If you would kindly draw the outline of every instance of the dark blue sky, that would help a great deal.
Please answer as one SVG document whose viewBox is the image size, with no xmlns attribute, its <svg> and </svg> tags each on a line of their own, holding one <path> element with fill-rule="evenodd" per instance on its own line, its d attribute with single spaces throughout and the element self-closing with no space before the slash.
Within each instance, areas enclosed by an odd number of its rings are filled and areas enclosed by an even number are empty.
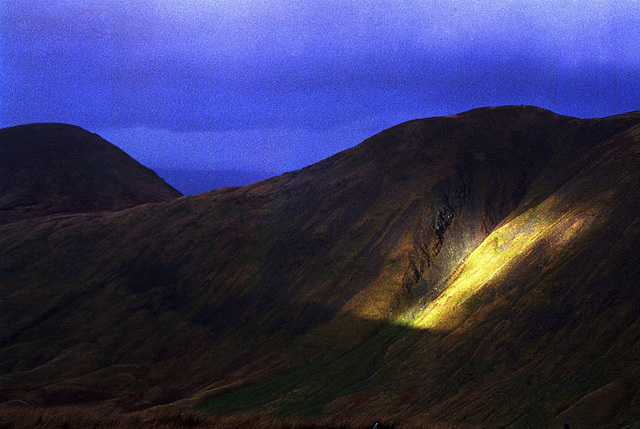
<svg viewBox="0 0 640 429">
<path fill-rule="evenodd" d="M 1 0 L 0 5 L 0 127 L 33 122 L 64 122 L 79 125 L 118 145 L 151 168 L 247 169 L 281 172 L 305 166 L 358 143 L 384 128 L 418 117 L 439 116 L 488 105 L 530 104 L 577 117 L 598 117 L 640 109 L 640 7 L 636 0 L 560 1 L 458 0 L 431 2 L 420 0 L 80 0 Z"/>
</svg>

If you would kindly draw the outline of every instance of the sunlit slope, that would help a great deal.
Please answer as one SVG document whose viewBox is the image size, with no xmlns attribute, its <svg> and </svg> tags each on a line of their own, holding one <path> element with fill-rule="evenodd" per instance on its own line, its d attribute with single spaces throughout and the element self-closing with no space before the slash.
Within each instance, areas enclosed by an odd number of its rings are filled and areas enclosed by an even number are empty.
<svg viewBox="0 0 640 429">
<path fill-rule="evenodd" d="M 422 330 L 423 335 L 411 334 L 396 342 L 387 352 L 376 379 L 379 388 L 336 400 L 331 409 L 364 407 L 369 412 L 382 407 L 392 410 L 396 420 L 424 420 L 446 424 L 476 424 L 480 426 L 548 427 L 569 422 L 572 427 L 636 427 L 640 422 L 640 395 L 637 382 L 640 377 L 640 246 L 637 239 L 640 229 L 640 127 L 636 126 L 605 140 L 566 165 L 569 176 L 552 178 L 554 166 L 544 170 L 521 205 L 496 228 L 456 271 L 436 300 L 418 304 L 398 319 L 398 323 Z"/>
<path fill-rule="evenodd" d="M 553 174 L 554 165 L 541 173 L 540 179 L 533 184 L 529 197 L 478 246 L 463 261 L 439 287 L 443 290 L 435 300 L 416 306 L 401 317 L 400 321 L 416 328 L 450 330 L 460 323 L 467 312 L 463 309 L 475 306 L 473 296 L 484 287 L 497 284 L 527 263 L 527 258 L 534 259 L 540 264 L 539 257 L 542 252 L 546 261 L 552 264 L 562 254 L 569 254 L 593 243 L 586 241 L 596 233 L 611 228 L 626 208 L 622 203 L 634 193 L 639 183 L 636 171 L 639 150 L 636 144 L 639 127 L 632 127 L 624 132 L 602 142 L 577 156 L 572 165 L 565 165 L 568 170 L 580 171 L 576 175 L 566 174 L 567 180 L 551 193 L 539 201 L 532 202 L 533 197 L 545 184 L 545 174 Z"/>
<path fill-rule="evenodd" d="M 542 271 L 569 256 L 593 244 L 594 235 L 614 231 L 616 224 L 630 215 L 635 216 L 634 204 L 640 182 L 638 172 L 640 147 L 636 143 L 640 134 L 640 127 L 635 127 L 602 143 L 583 155 L 583 162 L 588 159 L 589 165 L 541 202 L 531 204 L 527 201 L 522 205 L 526 207 L 518 210 L 494 230 L 469 256 L 445 283 L 443 293 L 425 307 L 413 310 L 407 314 L 407 320 L 412 326 L 420 328 L 450 330 L 460 323 L 467 313 L 464 309 L 476 306 L 473 302 L 473 295 L 484 287 L 500 284 L 501 280 L 517 273 L 521 266 L 528 263 L 527 259 L 535 260 Z"/>
<path fill-rule="evenodd" d="M 562 189 L 550 197 L 494 230 L 469 256 L 443 285 L 443 291 L 435 300 L 428 303 L 425 307 L 411 310 L 404 318 L 410 326 L 422 329 L 434 329 L 449 330 L 455 327 L 466 315 L 465 309 L 474 306 L 473 297 L 476 292 L 491 284 L 499 284 L 502 277 L 510 275 L 509 270 L 517 270 L 520 264 L 534 251 L 544 251 L 549 258 L 563 252 L 571 252 L 571 247 L 581 244 L 580 239 L 584 239 L 592 226 L 603 227 L 609 219 L 603 206 L 611 205 L 610 196 L 605 195 L 587 202 L 571 201 L 557 196 L 564 193 Z"/>
</svg>

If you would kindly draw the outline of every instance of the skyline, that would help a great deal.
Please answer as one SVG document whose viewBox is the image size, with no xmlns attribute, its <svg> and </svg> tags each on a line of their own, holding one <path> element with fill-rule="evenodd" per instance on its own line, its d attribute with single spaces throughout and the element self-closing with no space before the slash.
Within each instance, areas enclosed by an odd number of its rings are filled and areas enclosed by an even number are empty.
<svg viewBox="0 0 640 429">
<path fill-rule="evenodd" d="M 448 115 L 478 107 L 512 104 L 535 105 L 561 114 L 584 118 L 605 116 L 640 109 L 640 7 L 632 1 L 503 1 L 443 2 L 426 5 L 417 0 L 393 1 L 218 1 L 91 1 L 53 0 L 44 5 L 32 0 L 7 0 L 0 5 L 0 71 L 3 83 L 0 89 L 0 127 L 36 122 L 66 122 L 94 131 L 151 168 L 246 169 L 279 173 L 303 167 L 357 144 L 383 129 L 414 118 Z"/>
</svg>

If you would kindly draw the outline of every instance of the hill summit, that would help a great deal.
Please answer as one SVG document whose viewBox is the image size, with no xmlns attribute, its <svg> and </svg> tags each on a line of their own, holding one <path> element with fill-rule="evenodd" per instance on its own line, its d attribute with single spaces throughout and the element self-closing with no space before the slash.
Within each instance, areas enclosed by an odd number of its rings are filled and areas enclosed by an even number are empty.
<svg viewBox="0 0 640 429">
<path fill-rule="evenodd" d="M 17 126 L 0 130 L 0 224 L 38 216 L 108 210 L 117 210 L 145 203 L 164 201 L 182 195 L 158 177 L 156 173 L 138 163 L 118 148 L 94 134 L 75 126 L 51 123 Z"/>
<path fill-rule="evenodd" d="M 354 147 L 306 168 L 244 187 L 216 191 L 118 211 L 32 218 L 0 227 L 0 401 L 35 406 L 76 405 L 136 410 L 167 406 L 220 416 L 265 414 L 344 423 L 348 427 L 370 427 L 369 422 L 394 420 L 399 426 L 522 427 L 639 427 L 640 415 L 640 185 L 640 112 L 584 121 L 534 107 L 508 106 L 478 109 L 451 116 L 414 120 L 387 129 Z"/>
</svg>

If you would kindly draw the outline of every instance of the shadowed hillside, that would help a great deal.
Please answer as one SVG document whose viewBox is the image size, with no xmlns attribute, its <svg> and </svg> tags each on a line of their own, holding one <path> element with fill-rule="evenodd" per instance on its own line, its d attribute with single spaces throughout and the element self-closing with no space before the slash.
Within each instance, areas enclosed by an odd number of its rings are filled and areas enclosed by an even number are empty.
<svg viewBox="0 0 640 429">
<path fill-rule="evenodd" d="M 141 165 L 119 149 L 97 136 L 78 127 L 62 124 L 33 124 L 0 129 L 0 224 L 23 219 L 54 214 L 75 213 L 105 210 L 117 210 L 145 203 L 163 201 L 181 196 L 179 192 L 169 186 L 152 171 Z"/>
<path fill-rule="evenodd" d="M 252 413 L 350 421 L 356 426 L 370 421 L 469 426 L 547 427 L 569 422 L 580 427 L 631 427 L 640 423 L 640 330 L 638 325 L 640 248 L 637 243 L 640 221 L 640 114 L 634 113 L 596 120 L 578 120 L 533 107 L 504 107 L 473 110 L 454 116 L 411 121 L 383 131 L 355 147 L 309 167 L 242 188 L 225 189 L 120 211 L 37 218 L 0 226 L 0 400 L 35 405 L 101 404 L 133 411 L 166 404 L 219 415 Z"/>
</svg>

